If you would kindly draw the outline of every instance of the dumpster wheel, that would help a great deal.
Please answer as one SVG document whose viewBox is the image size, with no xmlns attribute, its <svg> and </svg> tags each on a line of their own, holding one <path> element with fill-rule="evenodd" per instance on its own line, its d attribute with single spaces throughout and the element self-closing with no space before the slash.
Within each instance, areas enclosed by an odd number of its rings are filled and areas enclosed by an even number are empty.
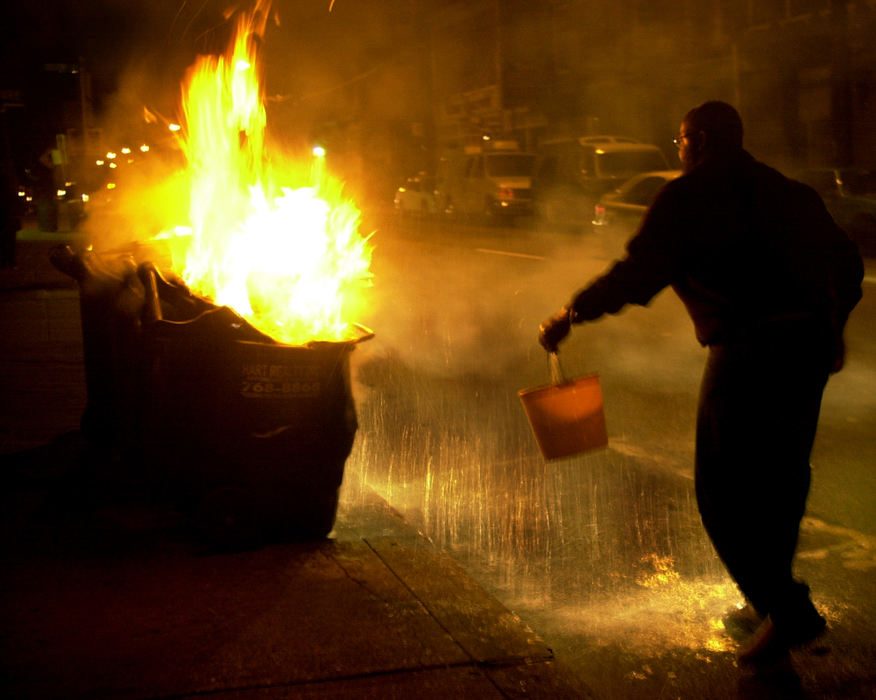
<svg viewBox="0 0 876 700">
<path fill-rule="evenodd" d="M 201 498 L 197 510 L 197 526 L 201 536 L 207 544 L 217 549 L 228 551 L 247 549 L 257 545 L 260 532 L 260 520 L 253 495 L 244 489 L 229 487 L 223 487 L 211 491 Z"/>
</svg>

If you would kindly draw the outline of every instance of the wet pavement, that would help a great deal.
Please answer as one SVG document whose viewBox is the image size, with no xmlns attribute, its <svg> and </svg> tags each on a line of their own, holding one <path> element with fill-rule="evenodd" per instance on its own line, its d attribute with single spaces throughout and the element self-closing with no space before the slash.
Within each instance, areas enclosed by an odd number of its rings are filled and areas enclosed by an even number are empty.
<svg viewBox="0 0 876 700">
<path fill-rule="evenodd" d="M 875 537 L 809 515 L 803 524 L 796 574 L 811 584 L 817 606 L 830 622 L 830 634 L 811 649 L 794 653 L 785 665 L 765 669 L 740 667 L 734 655 L 741 638 L 729 635 L 721 619 L 742 598 L 717 559 L 700 523 L 691 480 L 620 442 L 606 451 L 546 464 L 539 459 L 525 425 L 484 434 L 483 428 L 500 419 L 490 408 L 497 390 L 469 379 L 416 381 L 386 360 L 361 370 L 360 380 L 376 388 L 362 407 L 363 433 L 351 461 L 350 476 L 362 479 L 464 565 L 466 570 L 537 631 L 600 698 L 786 698 L 864 698 L 874 687 L 873 661 L 876 643 Z M 452 408 L 430 419 L 421 407 L 437 394 Z M 395 413 L 413 411 L 406 402 L 420 406 L 419 423 L 402 422 Z M 401 388 L 408 398 L 399 409 Z M 522 435 L 518 444 L 509 435 Z"/>
<path fill-rule="evenodd" d="M 812 650 L 795 652 L 783 668 L 740 668 L 734 656 L 739 640 L 727 633 L 721 618 L 742 599 L 715 555 L 699 520 L 693 486 L 693 436 L 698 387 L 705 354 L 695 341 L 683 307 L 671 293 L 661 295 L 646 309 L 634 309 L 575 329 L 560 353 L 567 377 L 600 372 L 610 442 L 608 449 L 547 464 L 541 459 L 516 392 L 549 382 L 548 362 L 535 341 L 535 330 L 545 314 L 606 265 L 619 246 L 613 241 L 532 231 L 409 223 L 381 241 L 374 274 L 385 290 L 372 322 L 381 332 L 357 357 L 362 429 L 348 472 L 381 494 L 534 628 L 602 698 L 861 697 L 873 689 L 874 619 L 876 553 L 872 435 L 875 424 L 872 272 L 862 303 L 849 324 L 849 367 L 830 381 L 813 461 L 813 486 L 797 559 L 797 575 L 810 583 L 816 604 L 830 621 L 831 633 Z"/>
<path fill-rule="evenodd" d="M 653 397 L 690 381 L 699 368 L 674 361 L 637 398 L 607 406 L 611 444 L 607 451 L 547 464 L 539 458 L 515 390 L 544 382 L 545 368 L 534 351 L 520 358 L 496 341 L 504 336 L 511 348 L 534 345 L 528 316 L 543 313 L 543 303 L 518 303 L 512 315 L 476 295 L 478 280 L 452 289 L 468 299 L 470 323 L 427 298 L 442 270 L 427 272 L 390 313 L 378 303 L 386 328 L 353 355 L 360 428 L 348 465 L 335 530 L 328 541 L 312 544 L 276 544 L 249 552 L 220 554 L 203 549 L 184 514 L 125 489 L 107 492 L 114 465 L 82 471 L 78 422 L 85 399 L 77 289 L 48 263 L 47 251 L 65 236 L 36 235 L 19 249 L 19 269 L 0 273 L 3 402 L 0 450 L 5 489 L 2 647 L 5 683 L 15 696 L 153 696 L 206 694 L 302 697 L 506 697 L 855 698 L 873 695 L 876 637 L 873 536 L 811 512 L 804 525 L 797 566 L 830 624 L 830 634 L 813 647 L 769 668 L 740 668 L 720 616 L 739 599 L 703 535 L 685 468 L 689 395 L 676 391 L 672 411 Z M 636 320 L 636 337 L 683 355 L 662 333 L 677 326 L 670 302 L 659 302 L 651 326 Z M 608 363 L 587 338 L 578 338 L 575 352 L 600 368 Z M 497 276 L 524 262 L 489 259 Z M 399 268 L 410 262 L 388 244 L 383 249 Z M 609 374 L 602 379 L 609 396 L 623 393 Z M 487 344 L 491 361 L 474 351 Z"/>
</svg>

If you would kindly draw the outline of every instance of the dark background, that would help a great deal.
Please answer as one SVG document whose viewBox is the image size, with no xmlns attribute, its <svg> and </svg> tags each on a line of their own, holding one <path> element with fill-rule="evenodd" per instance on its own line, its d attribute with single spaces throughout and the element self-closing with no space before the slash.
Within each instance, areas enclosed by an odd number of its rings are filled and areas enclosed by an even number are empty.
<svg viewBox="0 0 876 700">
<path fill-rule="evenodd" d="M 363 2 L 359 0 L 275 0 L 261 48 L 269 134 L 286 148 L 301 148 L 317 140 L 328 147 L 331 166 L 364 197 L 388 201 L 396 184 L 417 170 L 432 170 L 442 151 L 477 141 L 484 134 L 513 138 L 529 149 L 543 138 L 563 134 L 620 133 L 658 144 L 674 157 L 670 142 L 685 111 L 705 99 L 724 99 L 738 106 L 746 124 L 746 144 L 757 156 L 779 166 L 871 164 L 876 160 L 876 50 L 870 38 L 876 33 L 876 12 L 871 3 L 834 0 L 771 0 L 755 3 L 708 0 L 696 3 L 649 0 L 569 0 L 533 3 L 516 0 Z M 50 0 L 5 5 L 0 86 L 5 165 L 17 173 L 64 134 L 69 159 L 85 162 L 125 141 L 147 137 L 177 117 L 181 80 L 198 53 L 223 53 L 234 26 L 234 8 L 219 0 L 89 1 Z M 86 144 L 81 139 L 83 125 L 94 132 Z M 144 107 L 159 119 L 146 125 Z"/>
</svg>

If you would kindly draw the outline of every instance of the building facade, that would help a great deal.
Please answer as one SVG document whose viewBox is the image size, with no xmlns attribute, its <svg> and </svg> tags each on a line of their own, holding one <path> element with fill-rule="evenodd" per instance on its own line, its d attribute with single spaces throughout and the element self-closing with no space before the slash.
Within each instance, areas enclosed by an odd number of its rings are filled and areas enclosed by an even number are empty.
<svg viewBox="0 0 876 700">
<path fill-rule="evenodd" d="M 563 134 L 618 133 L 657 143 L 671 152 L 670 142 L 686 109 L 706 99 L 722 99 L 737 105 L 745 120 L 748 147 L 762 158 L 784 165 L 871 164 L 876 161 L 876 46 L 876 3 L 872 0 L 722 0 L 554 0 L 532 4 L 523 0 L 482 0 L 478 2 L 441 3 L 428 9 L 435 130 L 437 147 L 450 147 L 477 140 L 483 133 L 515 139 L 531 147 L 542 137 Z"/>
</svg>

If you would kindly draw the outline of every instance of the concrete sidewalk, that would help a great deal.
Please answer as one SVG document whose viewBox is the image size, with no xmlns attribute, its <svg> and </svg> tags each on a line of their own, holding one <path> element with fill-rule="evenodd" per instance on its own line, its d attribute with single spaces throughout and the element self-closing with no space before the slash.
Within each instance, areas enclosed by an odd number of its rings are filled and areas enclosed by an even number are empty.
<svg viewBox="0 0 876 700">
<path fill-rule="evenodd" d="M 224 697 L 582 698 L 592 696 L 554 657 L 553 652 L 518 619 L 372 493 L 340 506 L 333 535 L 320 542 L 275 544 L 252 551 L 215 554 L 199 542 L 186 515 L 137 493 L 103 489 L 108 463 L 91 470 L 76 428 L 86 399 L 76 286 L 48 262 L 50 248 L 80 235 L 64 233 L 19 236 L 17 269 L 0 271 L 0 382 L 0 471 L 4 484 L 2 576 L 0 615 L 3 696 L 8 697 L 173 697 L 209 694 Z"/>
<path fill-rule="evenodd" d="M 6 508 L 2 618 L 5 697 L 159 697 L 210 694 L 222 696 L 344 697 L 585 698 L 589 693 L 560 668 L 549 649 L 451 560 L 410 529 L 379 500 L 340 512 L 332 539 L 311 544 L 280 544 L 237 553 L 215 554 L 202 549 L 179 514 L 125 504 L 86 510 L 69 504 L 80 495 L 67 489 L 37 491 L 32 483 L 13 489 L 19 504 L 13 519 Z"/>
</svg>

